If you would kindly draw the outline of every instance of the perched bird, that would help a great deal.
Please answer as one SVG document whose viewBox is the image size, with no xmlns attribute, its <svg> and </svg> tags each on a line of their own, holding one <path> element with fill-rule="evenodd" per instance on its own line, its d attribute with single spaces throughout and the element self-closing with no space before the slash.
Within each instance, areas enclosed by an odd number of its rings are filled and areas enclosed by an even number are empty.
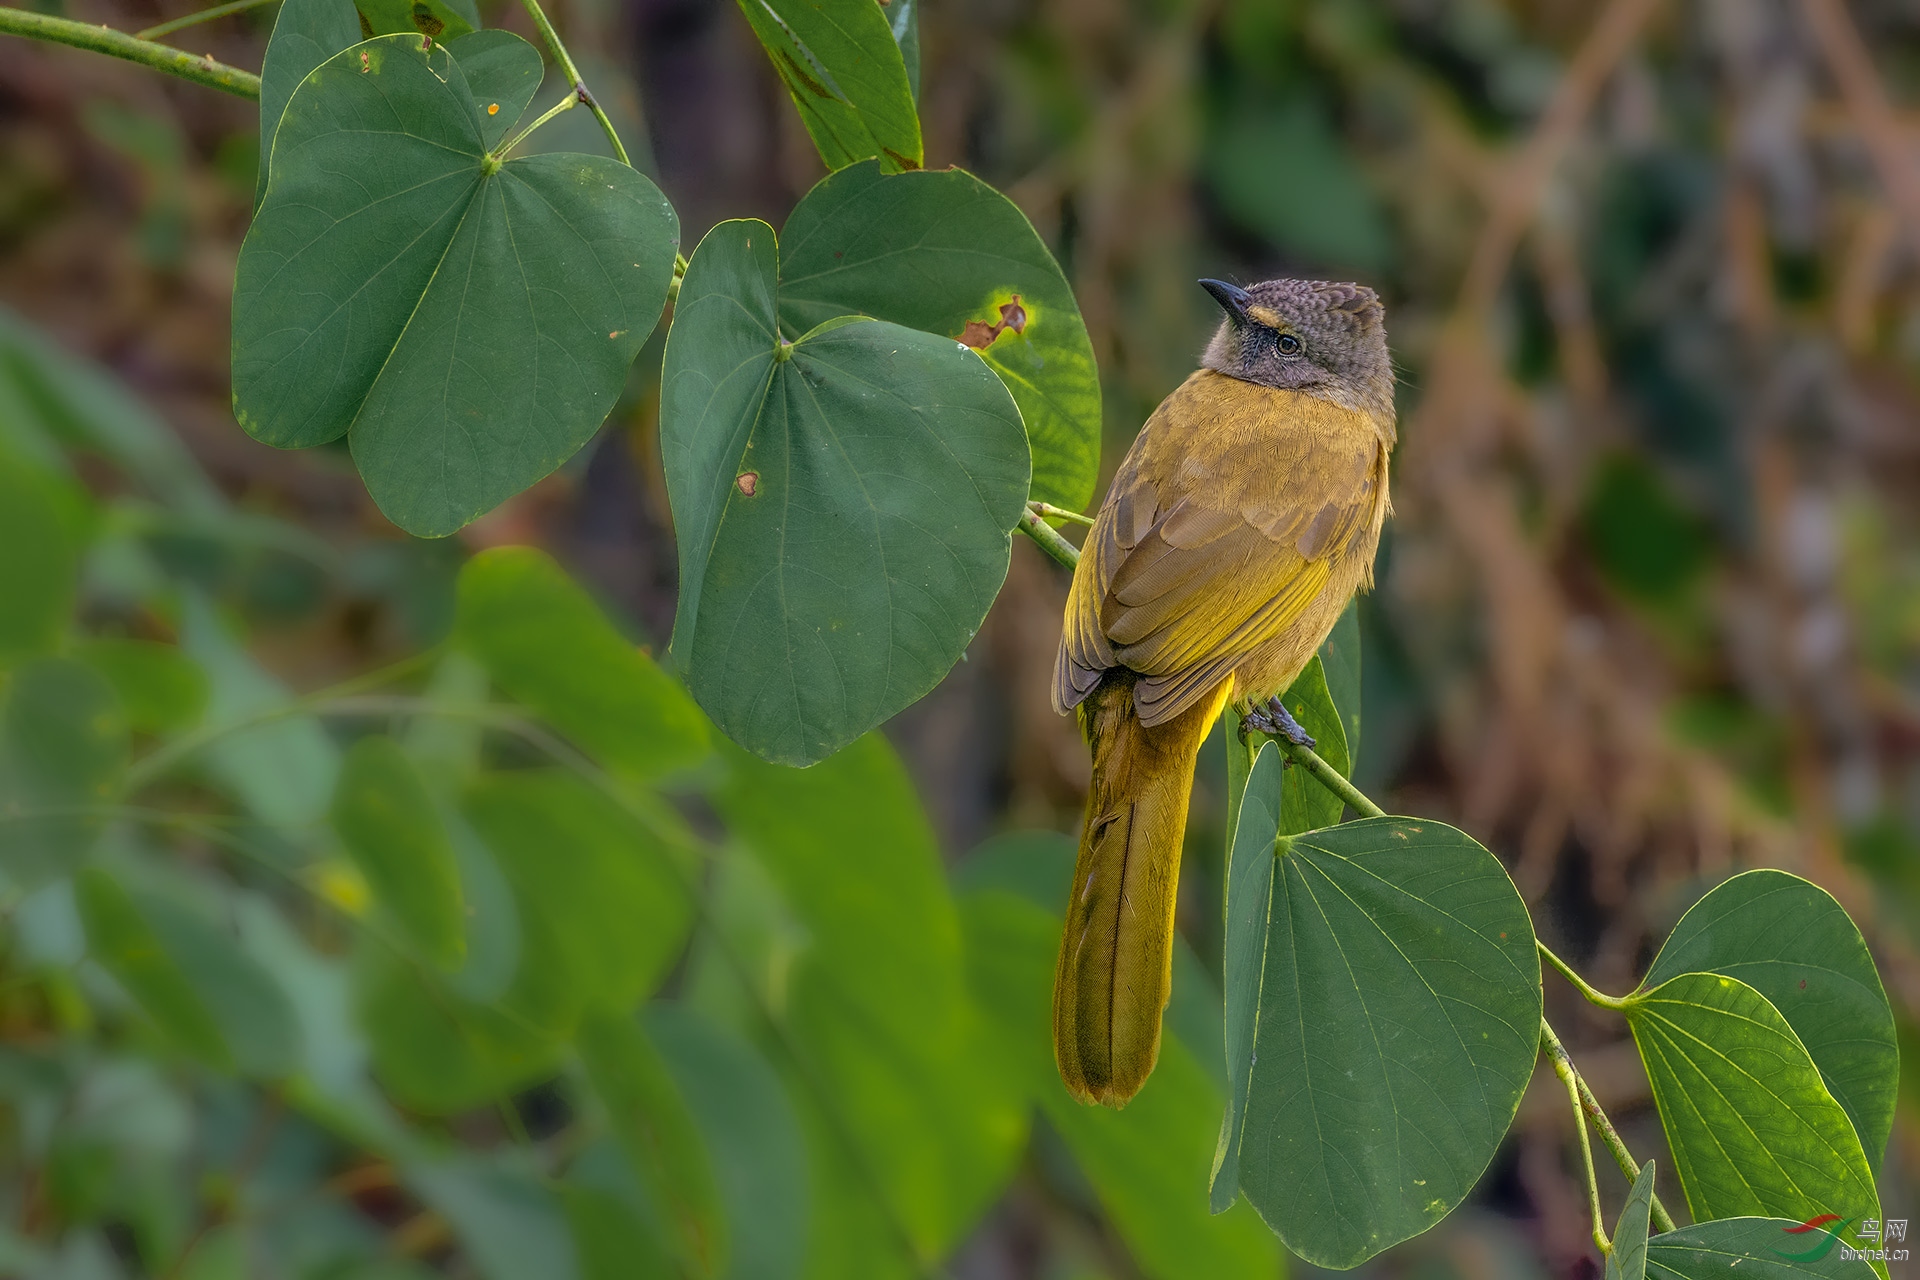
<svg viewBox="0 0 1920 1280">
<path fill-rule="evenodd" d="M 1229 700 L 1258 730 L 1311 744 L 1279 700 L 1331 630 L 1355 590 L 1371 585 L 1373 560 L 1388 507 L 1388 458 L 1396 438 L 1392 373 L 1381 304 L 1373 290 L 1358 285 L 1280 279 L 1242 288 L 1216 280 L 1200 280 L 1226 313 L 1197 370 L 1153 413 L 1122 462 L 1083 549 L 1069 594 L 1054 684 L 1056 710 L 1077 710 L 1092 753 L 1093 778 L 1054 983 L 1054 1038 L 1057 1063 L 1068 1089 L 1082 1101 L 1120 1107 L 1140 1089 L 1158 1058 L 1162 1011 L 1169 997 L 1175 899 L 1189 794 L 1200 744 Z"/>
</svg>

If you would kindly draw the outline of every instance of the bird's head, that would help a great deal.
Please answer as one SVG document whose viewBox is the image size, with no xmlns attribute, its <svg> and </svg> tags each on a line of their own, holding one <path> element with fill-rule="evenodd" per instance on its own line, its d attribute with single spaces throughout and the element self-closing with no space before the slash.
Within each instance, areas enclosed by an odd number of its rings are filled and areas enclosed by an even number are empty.
<svg viewBox="0 0 1920 1280">
<path fill-rule="evenodd" d="M 1286 279 L 1270 280 L 1244 288 L 1218 280 L 1204 279 L 1199 282 L 1221 306 L 1226 316 L 1202 357 L 1203 366 L 1243 381 L 1314 394 L 1392 421 L 1394 377 L 1385 335 L 1383 306 L 1373 289 L 1357 284 Z"/>
</svg>

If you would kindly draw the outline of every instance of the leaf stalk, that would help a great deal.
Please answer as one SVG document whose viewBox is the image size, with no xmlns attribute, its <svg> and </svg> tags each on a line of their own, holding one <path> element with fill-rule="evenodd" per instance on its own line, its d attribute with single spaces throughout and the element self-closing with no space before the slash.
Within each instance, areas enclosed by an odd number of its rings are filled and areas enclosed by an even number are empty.
<svg viewBox="0 0 1920 1280">
<path fill-rule="evenodd" d="M 171 75 L 242 97 L 257 100 L 260 95 L 260 80 L 257 75 L 220 62 L 207 55 L 196 55 L 110 28 L 8 7 L 0 7 L 0 33 L 65 45 L 128 60 Z"/>
<path fill-rule="evenodd" d="M 557 31 L 537 0 L 523 0 L 524 6 L 558 65 L 567 79 L 579 103 L 588 107 L 600 125 L 618 160 L 632 168 L 629 156 L 610 118 L 589 90 Z"/>
</svg>

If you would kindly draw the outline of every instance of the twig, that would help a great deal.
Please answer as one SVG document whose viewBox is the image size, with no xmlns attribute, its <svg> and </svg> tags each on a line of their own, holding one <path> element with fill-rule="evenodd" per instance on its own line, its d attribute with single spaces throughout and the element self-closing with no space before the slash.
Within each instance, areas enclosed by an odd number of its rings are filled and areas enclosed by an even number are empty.
<svg viewBox="0 0 1920 1280">
<path fill-rule="evenodd" d="M 631 167 L 631 162 L 611 120 L 587 87 L 558 33 L 537 0 L 523 0 L 523 4 L 581 104 L 587 106 L 601 126 L 619 161 Z"/>
<path fill-rule="evenodd" d="M 1041 518 L 1041 514 L 1034 509 L 1035 505 L 1030 503 L 1022 514 L 1019 528 L 1036 542 L 1042 550 L 1058 563 L 1070 570 L 1076 567 L 1080 557 L 1079 551 Z"/>
<path fill-rule="evenodd" d="M 1539 954 L 1544 959 L 1576 988 L 1584 998 L 1595 1005 L 1617 1011 L 1625 1009 L 1628 1002 L 1622 998 L 1609 996 L 1592 987 L 1569 965 L 1536 939 L 1536 947 Z"/>
<path fill-rule="evenodd" d="M 1311 748 L 1296 744 L 1283 737 L 1271 738 L 1291 760 L 1305 768 L 1326 789 L 1365 817 L 1385 817 L 1384 811 L 1349 780 Z"/>
<path fill-rule="evenodd" d="M 1550 1027 L 1542 1018 L 1540 1044 L 1565 1088 L 1572 1107 L 1589 1197 L 1589 1205 L 1593 1226 L 1593 1238 L 1603 1254 L 1611 1254 L 1613 1246 L 1606 1233 L 1586 1119 L 1579 1091 L 1577 1074 Z"/>
<path fill-rule="evenodd" d="M 260 98 L 260 77 L 220 62 L 209 56 L 192 54 L 102 26 L 97 26 L 12 8 L 0 7 L 0 33 L 71 46 L 128 60 L 200 84 L 246 98 Z"/>
<path fill-rule="evenodd" d="M 1577 51 L 1534 132 L 1495 192 L 1489 216 L 1475 244 L 1462 288 L 1459 309 L 1478 316 L 1494 302 L 1523 231 L 1535 214 L 1546 182 L 1617 64 L 1627 53 L 1660 0 L 1611 0 Z"/>
<path fill-rule="evenodd" d="M 1096 523 L 1095 518 L 1053 504 L 1037 501 L 1029 501 L 1027 505 L 1029 510 L 1047 519 L 1062 520 L 1090 527 Z"/>
<path fill-rule="evenodd" d="M 1541 1039 L 1544 1050 L 1555 1064 L 1556 1075 L 1564 1068 L 1572 1077 L 1584 1114 L 1601 1136 L 1624 1176 L 1631 1182 L 1637 1178 L 1641 1166 L 1633 1157 L 1587 1083 L 1574 1065 L 1564 1046 L 1543 1017 L 1541 1024 Z M 1676 1230 L 1676 1223 L 1655 1193 L 1652 1199 L 1652 1219 L 1659 1234 Z"/>
<path fill-rule="evenodd" d="M 275 0 L 232 0 L 232 2 L 201 10 L 137 32 L 135 38 L 143 40 L 154 40 L 161 36 L 215 19 L 275 2 Z"/>
<path fill-rule="evenodd" d="M 1907 141 L 1869 53 L 1842 0 L 1802 0 L 1806 18 L 1835 83 L 1862 136 L 1888 194 L 1909 229 L 1920 228 L 1920 173 L 1916 173 Z"/>
</svg>

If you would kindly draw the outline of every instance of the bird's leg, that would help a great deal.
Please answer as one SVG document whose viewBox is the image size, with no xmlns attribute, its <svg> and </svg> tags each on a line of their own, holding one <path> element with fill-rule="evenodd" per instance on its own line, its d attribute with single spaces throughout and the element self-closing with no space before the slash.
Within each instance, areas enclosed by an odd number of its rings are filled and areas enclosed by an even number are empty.
<svg viewBox="0 0 1920 1280">
<path fill-rule="evenodd" d="M 1316 740 L 1306 732 L 1284 706 L 1280 697 L 1276 695 L 1268 700 L 1265 705 L 1249 710 L 1242 723 L 1270 736 L 1284 737 L 1293 744 L 1311 749 L 1317 745 Z"/>
</svg>

